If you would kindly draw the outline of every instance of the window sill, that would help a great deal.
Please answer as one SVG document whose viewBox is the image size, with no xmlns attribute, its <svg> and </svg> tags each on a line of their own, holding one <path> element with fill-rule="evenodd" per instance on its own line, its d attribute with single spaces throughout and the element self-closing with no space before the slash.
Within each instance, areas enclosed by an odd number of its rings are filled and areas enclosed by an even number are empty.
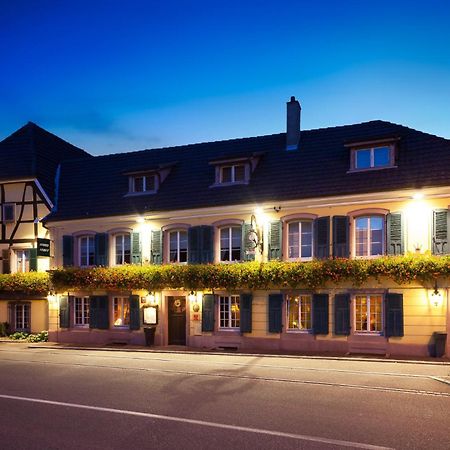
<svg viewBox="0 0 450 450">
<path fill-rule="evenodd" d="M 209 186 L 210 188 L 225 187 L 240 185 L 248 185 L 249 183 L 249 181 L 241 181 L 237 182 L 233 182 L 221 183 L 217 183 L 217 182 Z"/>
<path fill-rule="evenodd" d="M 290 334 L 298 334 L 302 335 L 307 334 L 307 335 L 312 334 L 312 329 L 306 329 L 302 330 L 298 329 L 289 329 L 285 331 L 287 332 L 285 333 Z"/>
<path fill-rule="evenodd" d="M 355 333 L 354 331 L 354 336 L 383 336 L 383 334 L 382 332 L 362 331 L 356 331 Z"/>
<path fill-rule="evenodd" d="M 393 165 L 395 166 L 391 166 L 373 167 L 361 169 L 354 168 L 350 169 L 345 173 L 349 174 L 356 173 L 369 172 L 382 170 L 389 169 L 395 169 L 399 167 L 397 166 Z"/>
<path fill-rule="evenodd" d="M 124 197 L 130 197 L 148 195 L 153 195 L 157 193 L 159 191 L 154 190 L 152 191 L 134 192 L 129 192 L 124 195 Z"/>
</svg>

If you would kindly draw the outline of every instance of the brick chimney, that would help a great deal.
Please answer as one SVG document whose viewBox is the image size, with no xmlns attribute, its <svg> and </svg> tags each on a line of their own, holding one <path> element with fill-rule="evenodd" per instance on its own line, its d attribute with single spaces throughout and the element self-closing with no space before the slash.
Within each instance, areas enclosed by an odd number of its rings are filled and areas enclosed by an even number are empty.
<svg viewBox="0 0 450 450">
<path fill-rule="evenodd" d="M 286 150 L 297 150 L 299 146 L 300 134 L 300 125 L 301 107 L 299 102 L 298 102 L 293 95 L 288 103 L 287 101 L 287 120 L 286 143 Z"/>
</svg>

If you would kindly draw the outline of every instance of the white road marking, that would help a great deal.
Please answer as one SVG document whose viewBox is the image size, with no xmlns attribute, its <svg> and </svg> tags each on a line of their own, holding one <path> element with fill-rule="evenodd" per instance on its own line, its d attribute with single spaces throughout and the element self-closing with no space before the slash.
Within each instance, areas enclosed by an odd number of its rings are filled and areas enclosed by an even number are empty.
<svg viewBox="0 0 450 450">
<path fill-rule="evenodd" d="M 81 409 L 96 411 L 101 412 L 128 415 L 153 419 L 185 423 L 196 425 L 229 430 L 280 437 L 326 444 L 338 446 L 372 450 L 393 450 L 392 448 L 373 445 L 369 444 L 318 437 L 277 431 L 239 426 L 179 417 L 169 416 L 157 414 L 111 408 L 102 407 L 40 399 L 0 394 L 0 398 L 12 400 L 57 406 Z"/>
</svg>

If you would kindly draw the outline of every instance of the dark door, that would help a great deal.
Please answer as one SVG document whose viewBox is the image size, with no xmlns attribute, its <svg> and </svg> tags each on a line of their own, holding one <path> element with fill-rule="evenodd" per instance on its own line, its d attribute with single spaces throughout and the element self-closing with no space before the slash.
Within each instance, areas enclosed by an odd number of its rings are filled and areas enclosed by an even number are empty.
<svg viewBox="0 0 450 450">
<path fill-rule="evenodd" d="M 168 344 L 181 345 L 186 345 L 186 301 L 185 297 L 178 296 L 174 297 L 170 296 L 172 297 L 168 297 L 168 308 L 169 312 L 168 319 L 168 329 L 169 333 L 168 338 Z"/>
</svg>

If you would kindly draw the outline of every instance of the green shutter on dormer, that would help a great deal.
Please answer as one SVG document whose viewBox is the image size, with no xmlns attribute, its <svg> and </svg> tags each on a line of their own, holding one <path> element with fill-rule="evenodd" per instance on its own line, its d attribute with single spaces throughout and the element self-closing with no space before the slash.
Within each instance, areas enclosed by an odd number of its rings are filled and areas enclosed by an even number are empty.
<svg viewBox="0 0 450 450">
<path fill-rule="evenodd" d="M 432 253 L 438 255 L 448 254 L 450 252 L 449 233 L 450 226 L 449 225 L 449 213 L 448 209 L 433 210 L 433 218 L 432 241 Z"/>
<path fill-rule="evenodd" d="M 162 264 L 163 260 L 163 230 L 156 230 L 151 232 L 151 264 Z"/>
<path fill-rule="evenodd" d="M 270 222 L 269 226 L 268 241 L 268 260 L 280 260 L 282 257 L 282 232 L 283 224 L 279 219 L 278 221 L 274 221 Z"/>
<path fill-rule="evenodd" d="M 141 247 L 140 237 L 140 233 L 136 232 L 132 232 L 131 235 L 131 263 L 134 264 L 141 264 L 142 260 Z"/>
<path fill-rule="evenodd" d="M 386 219 L 387 229 L 387 255 L 404 255 L 404 227 L 402 221 L 402 213 L 392 213 L 387 215 Z"/>
<path fill-rule="evenodd" d="M 256 249 L 252 243 L 248 238 L 248 234 L 252 228 L 250 223 L 244 223 L 242 226 L 242 234 L 241 257 L 241 261 L 254 261 L 255 257 Z"/>
</svg>

